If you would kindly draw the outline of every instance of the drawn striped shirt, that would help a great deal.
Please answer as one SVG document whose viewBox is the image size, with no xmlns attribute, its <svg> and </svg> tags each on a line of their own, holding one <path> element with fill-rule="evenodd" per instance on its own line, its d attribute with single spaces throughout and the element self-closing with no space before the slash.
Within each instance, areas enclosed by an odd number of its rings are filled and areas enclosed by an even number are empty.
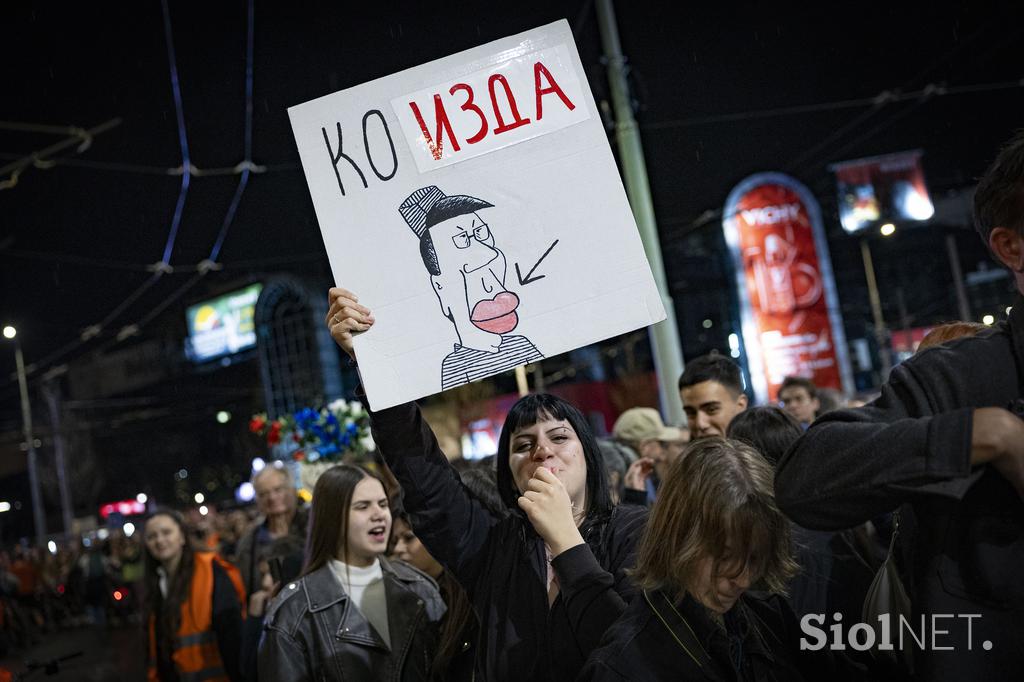
<svg viewBox="0 0 1024 682">
<path fill-rule="evenodd" d="M 497 351 L 493 353 L 469 348 L 456 344 L 455 350 L 444 359 L 442 366 L 442 391 L 532 362 L 543 359 L 543 355 L 525 336 L 503 336 Z"/>
</svg>

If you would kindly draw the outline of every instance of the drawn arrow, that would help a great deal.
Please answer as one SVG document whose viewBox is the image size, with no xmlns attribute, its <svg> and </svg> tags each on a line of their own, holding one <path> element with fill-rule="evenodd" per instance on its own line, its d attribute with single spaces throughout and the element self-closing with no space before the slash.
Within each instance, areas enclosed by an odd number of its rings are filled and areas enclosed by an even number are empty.
<svg viewBox="0 0 1024 682">
<path fill-rule="evenodd" d="M 541 263 L 557 244 L 559 240 L 556 239 L 548 249 L 544 253 L 536 263 L 529 271 L 524 279 L 521 273 L 519 264 L 515 263 L 515 268 L 520 286 L 521 286 L 543 279 L 546 275 L 540 275 L 536 277 L 530 277 Z"/>
</svg>

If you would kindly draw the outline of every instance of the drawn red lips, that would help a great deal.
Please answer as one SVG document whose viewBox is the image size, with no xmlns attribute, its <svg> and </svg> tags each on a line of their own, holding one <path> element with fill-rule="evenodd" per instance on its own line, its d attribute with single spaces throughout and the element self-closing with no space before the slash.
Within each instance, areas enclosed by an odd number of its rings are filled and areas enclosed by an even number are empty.
<svg viewBox="0 0 1024 682">
<path fill-rule="evenodd" d="M 503 334 L 511 331 L 518 325 L 518 317 L 515 311 L 520 301 L 514 293 L 508 292 L 503 292 L 491 299 L 478 301 L 472 310 L 471 321 L 477 327 L 485 331 L 497 334 Z"/>
</svg>

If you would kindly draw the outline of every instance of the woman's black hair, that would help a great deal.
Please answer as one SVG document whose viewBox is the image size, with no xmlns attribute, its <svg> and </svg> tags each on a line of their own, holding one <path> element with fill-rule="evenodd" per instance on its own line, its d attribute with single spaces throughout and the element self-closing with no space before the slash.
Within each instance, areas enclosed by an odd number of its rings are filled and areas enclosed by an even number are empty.
<svg viewBox="0 0 1024 682">
<path fill-rule="evenodd" d="M 730 423 L 727 430 L 727 436 L 732 439 L 740 440 L 754 447 L 774 468 L 789 448 L 803 433 L 803 429 L 794 417 L 777 406 L 761 406 L 748 409 L 738 414 Z"/>
<path fill-rule="evenodd" d="M 570 403 L 556 396 L 548 394 L 528 394 L 515 403 L 506 417 L 499 439 L 496 461 L 496 475 L 498 491 L 503 502 L 513 515 L 525 516 L 517 504 L 520 493 L 516 486 L 509 464 L 511 436 L 517 430 L 545 419 L 564 420 L 568 422 L 581 442 L 586 466 L 586 519 L 584 526 L 596 521 L 608 519 L 613 507 L 608 487 L 604 463 L 597 441 L 582 413 Z"/>
</svg>

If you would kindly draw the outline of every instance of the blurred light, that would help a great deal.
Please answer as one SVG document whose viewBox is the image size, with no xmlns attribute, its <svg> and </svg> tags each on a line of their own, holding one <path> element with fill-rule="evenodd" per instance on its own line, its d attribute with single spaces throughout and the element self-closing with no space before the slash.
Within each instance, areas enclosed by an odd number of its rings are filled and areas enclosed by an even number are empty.
<svg viewBox="0 0 1024 682">
<path fill-rule="evenodd" d="M 205 501 L 205 497 L 203 493 L 199 492 L 197 492 L 194 496 L 194 500 L 196 504 L 201 504 Z"/>
<path fill-rule="evenodd" d="M 728 341 L 730 350 L 730 355 L 734 358 L 740 358 L 739 338 L 737 333 L 730 333 L 728 337 Z"/>
<path fill-rule="evenodd" d="M 713 325 L 713 321 L 710 319 L 705 319 L 702 324 L 703 328 L 708 329 L 710 329 Z"/>
<path fill-rule="evenodd" d="M 15 338 L 17 331 L 13 326 L 5 326 L 3 329 L 3 334 L 5 338 L 10 339 Z"/>
<path fill-rule="evenodd" d="M 47 542 L 47 547 L 50 553 L 55 555 L 57 552 L 57 546 L 55 541 L 51 540 Z"/>
<path fill-rule="evenodd" d="M 251 482 L 246 481 L 239 486 L 236 493 L 236 499 L 240 502 L 251 502 L 255 497 L 255 491 Z"/>
<path fill-rule="evenodd" d="M 203 516 L 204 516 L 208 515 L 209 511 L 208 507 L 204 505 L 199 507 L 199 513 Z"/>
<path fill-rule="evenodd" d="M 176 476 L 180 479 L 184 479 L 188 477 L 188 472 L 186 469 L 182 468 L 177 472 Z"/>
<path fill-rule="evenodd" d="M 1012 310 L 1012 306 L 1008 306 L 1005 312 L 1008 317 L 1010 315 Z"/>
<path fill-rule="evenodd" d="M 124 535 L 127 537 L 132 537 L 136 529 L 134 524 L 130 522 L 126 522 L 122 527 Z"/>
<path fill-rule="evenodd" d="M 216 417 L 217 422 L 221 424 L 226 424 L 231 418 L 230 412 L 221 410 L 217 412 Z"/>
<path fill-rule="evenodd" d="M 995 321 L 995 317 L 990 314 L 985 314 L 982 319 L 983 324 L 988 325 L 992 325 Z"/>
<path fill-rule="evenodd" d="M 120 601 L 124 598 L 124 594 L 119 590 L 115 590 L 113 593 L 113 597 L 116 601 Z"/>
<path fill-rule="evenodd" d="M 98 539 L 102 541 L 108 539 L 109 535 L 109 531 L 105 528 L 100 528 L 97 533 Z"/>
<path fill-rule="evenodd" d="M 136 501 L 141 504 L 146 504 L 148 501 L 148 496 L 144 493 L 139 493 L 136 497 Z"/>
<path fill-rule="evenodd" d="M 923 221 L 931 218 L 935 212 L 933 204 L 929 198 L 916 191 L 912 190 L 904 195 L 902 208 L 904 213 L 911 219 Z"/>
<path fill-rule="evenodd" d="M 64 584 L 58 584 L 56 589 L 58 593 L 62 595 L 65 593 L 65 589 L 66 589 Z"/>
<path fill-rule="evenodd" d="M 891 223 L 887 223 L 882 225 L 880 229 L 880 233 L 884 236 L 891 236 L 896 230 L 895 225 Z"/>
<path fill-rule="evenodd" d="M 10 511 L 11 507 L 11 503 L 6 501 L 2 501 L 1 503 L 0 501 L 0 513 Z"/>
<path fill-rule="evenodd" d="M 89 537 L 85 537 L 82 541 L 84 547 L 88 548 L 92 546 L 92 541 Z"/>
<path fill-rule="evenodd" d="M 261 471 L 266 465 L 266 462 L 260 457 L 255 457 L 252 461 L 251 468 L 254 473 Z"/>
</svg>

